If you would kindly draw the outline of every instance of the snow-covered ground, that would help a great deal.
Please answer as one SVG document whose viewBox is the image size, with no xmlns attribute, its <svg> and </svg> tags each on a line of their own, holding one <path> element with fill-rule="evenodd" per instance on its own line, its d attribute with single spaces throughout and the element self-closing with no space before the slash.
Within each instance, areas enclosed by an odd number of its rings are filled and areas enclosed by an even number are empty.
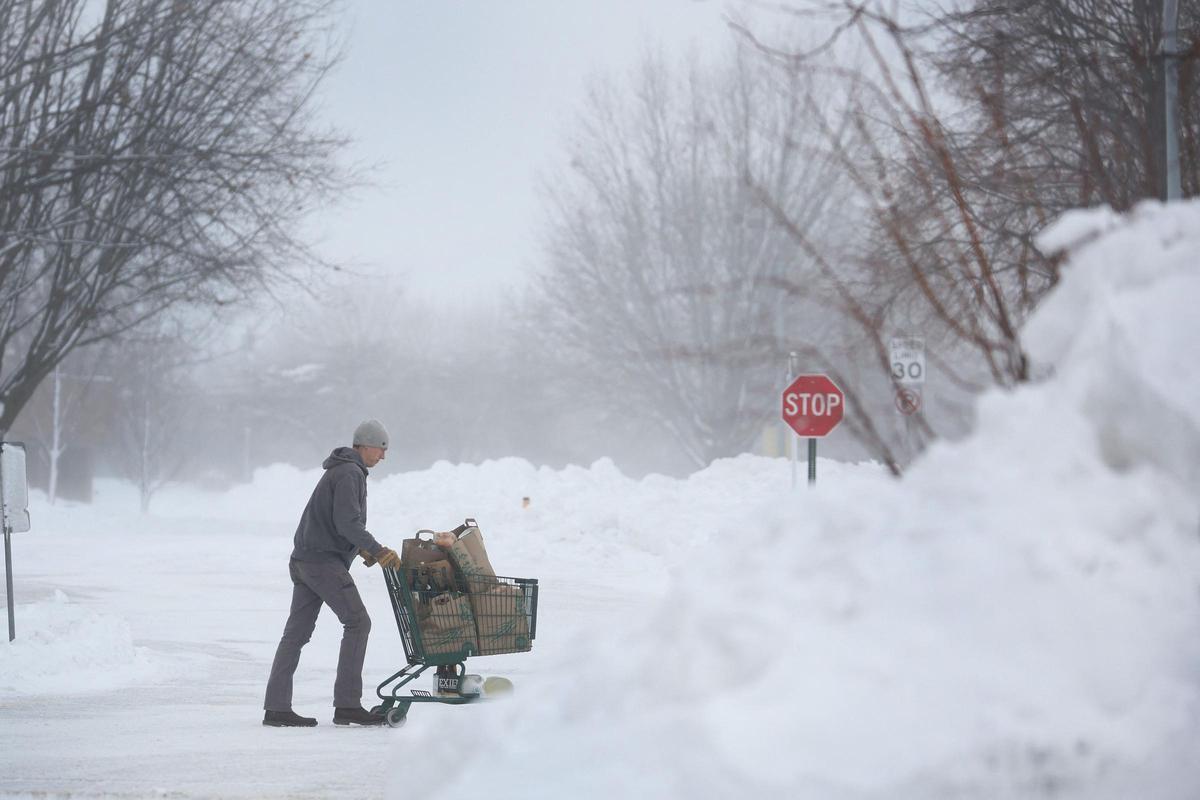
<svg viewBox="0 0 1200 800">
<path fill-rule="evenodd" d="M 328 721 L 339 626 L 326 610 L 297 673 L 296 708 L 322 720 L 315 730 L 264 729 L 260 724 L 262 689 L 290 598 L 286 562 L 293 526 L 318 472 L 281 467 L 260 471 L 252 484 L 218 495 L 180 489 L 162 493 L 145 517 L 128 487 L 103 483 L 93 506 L 47 506 L 35 495 L 33 532 L 14 536 L 18 639 L 0 646 L 0 794 L 35 797 L 810 798 L 1050 798 L 1195 800 L 1200 794 L 1200 368 L 1190 351 L 1200 334 L 1200 203 L 1143 207 L 1121 219 L 1101 211 L 1070 215 L 1042 237 L 1043 248 L 1072 248 L 1062 283 L 1027 328 L 1028 343 L 1046 379 L 1018 391 L 984 396 L 975 435 L 932 448 L 901 482 L 873 466 L 821 462 L 818 485 L 792 492 L 788 462 L 747 456 L 717 463 L 685 480 L 625 478 L 608 462 L 554 472 L 514 459 L 475 465 L 444 465 L 370 482 L 370 528 L 392 546 L 419 527 L 449 527 L 468 515 L 478 517 L 499 572 L 541 579 L 538 638 L 533 653 L 472 660 L 472 671 L 511 676 L 518 690 L 506 701 L 459 707 L 414 705 L 407 727 L 395 730 L 339 729 Z M 364 675 L 373 685 L 405 662 L 380 575 L 359 565 L 355 574 L 375 621 Z"/>
</svg>

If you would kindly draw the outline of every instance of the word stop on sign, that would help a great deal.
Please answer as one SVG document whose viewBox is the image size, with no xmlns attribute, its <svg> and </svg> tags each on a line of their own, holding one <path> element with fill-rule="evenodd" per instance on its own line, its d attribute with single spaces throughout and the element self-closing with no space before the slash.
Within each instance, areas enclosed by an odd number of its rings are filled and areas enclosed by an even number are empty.
<svg viewBox="0 0 1200 800">
<path fill-rule="evenodd" d="M 785 414 L 790 417 L 822 417 L 836 415 L 842 403 L 842 396 L 835 393 L 805 393 L 791 392 L 785 395 Z"/>
<path fill-rule="evenodd" d="M 843 392 L 827 375 L 800 375 L 784 391 L 782 397 L 782 414 L 784 422 L 799 435 L 805 437 L 823 437 L 832 431 L 843 418 L 845 403 Z"/>
</svg>

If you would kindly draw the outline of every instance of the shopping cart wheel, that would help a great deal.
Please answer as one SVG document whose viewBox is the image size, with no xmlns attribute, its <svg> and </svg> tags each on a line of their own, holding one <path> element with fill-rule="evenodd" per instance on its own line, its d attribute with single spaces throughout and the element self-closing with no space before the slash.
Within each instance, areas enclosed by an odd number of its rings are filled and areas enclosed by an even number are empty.
<svg viewBox="0 0 1200 800">
<path fill-rule="evenodd" d="M 393 707 L 387 711 L 385 717 L 386 724 L 390 727 L 395 728 L 401 727 L 405 724 L 407 717 L 408 709 L 407 705 Z"/>
</svg>

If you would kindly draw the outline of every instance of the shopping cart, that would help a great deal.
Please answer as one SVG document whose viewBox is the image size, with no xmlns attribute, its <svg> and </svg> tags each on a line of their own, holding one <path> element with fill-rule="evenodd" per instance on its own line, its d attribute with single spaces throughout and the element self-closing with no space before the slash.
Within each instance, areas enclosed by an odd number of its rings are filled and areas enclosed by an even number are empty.
<svg viewBox="0 0 1200 800">
<path fill-rule="evenodd" d="M 384 714 L 388 726 L 403 726 L 412 703 L 468 704 L 483 697 L 478 686 L 464 686 L 465 664 L 467 657 L 530 651 L 536 634 L 538 583 L 536 579 L 460 574 L 447 582 L 423 568 L 387 568 L 383 570 L 408 664 L 379 684 L 376 691 L 382 702 L 372 710 Z M 432 666 L 439 672 L 453 672 L 453 677 L 439 678 L 437 692 L 415 689 L 402 690 Z"/>
</svg>

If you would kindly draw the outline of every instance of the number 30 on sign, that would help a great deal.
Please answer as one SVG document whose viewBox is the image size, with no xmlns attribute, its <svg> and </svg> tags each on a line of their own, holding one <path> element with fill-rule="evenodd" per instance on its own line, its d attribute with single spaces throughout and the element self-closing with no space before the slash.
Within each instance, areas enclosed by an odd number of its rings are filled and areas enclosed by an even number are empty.
<svg viewBox="0 0 1200 800">
<path fill-rule="evenodd" d="M 891 375 L 894 380 L 899 383 L 923 383 L 925 379 L 925 348 L 923 339 L 910 337 L 891 339 L 889 343 Z"/>
</svg>

